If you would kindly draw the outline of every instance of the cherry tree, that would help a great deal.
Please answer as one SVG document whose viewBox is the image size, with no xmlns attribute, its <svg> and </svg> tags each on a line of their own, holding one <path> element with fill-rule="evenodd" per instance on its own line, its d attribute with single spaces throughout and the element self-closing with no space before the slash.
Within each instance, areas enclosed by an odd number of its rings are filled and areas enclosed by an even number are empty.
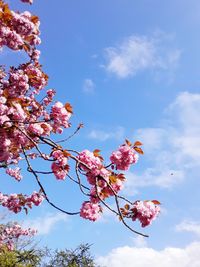
<svg viewBox="0 0 200 267">
<path fill-rule="evenodd" d="M 83 127 L 82 123 L 75 129 L 74 133 L 57 141 L 57 136 L 62 134 L 64 129 L 71 127 L 70 121 L 73 111 L 71 104 L 54 100 L 56 92 L 54 89 L 46 89 L 48 82 L 48 76 L 44 72 L 40 63 L 40 52 L 37 47 L 41 44 L 39 24 L 39 18 L 27 11 L 21 13 L 10 9 L 7 3 L 0 0 L 0 49 L 6 47 L 14 51 L 23 51 L 28 55 L 29 61 L 17 66 L 0 66 L 0 167 L 6 174 L 20 182 L 22 176 L 19 163 L 23 161 L 27 164 L 27 169 L 34 177 L 39 189 L 30 195 L 19 193 L 8 194 L 4 192 L 0 192 L 0 205 L 17 214 L 23 210 L 27 213 L 32 206 L 38 206 L 45 200 L 54 208 L 68 215 L 79 215 L 86 220 L 97 221 L 105 209 L 112 211 L 128 229 L 137 234 L 146 235 L 136 231 L 127 223 L 128 219 L 132 221 L 139 220 L 142 227 L 146 227 L 156 218 L 160 211 L 159 202 L 155 200 L 133 201 L 119 195 L 126 181 L 125 173 L 131 166 L 137 163 L 139 154 L 143 154 L 142 144 L 139 140 L 133 143 L 127 140 L 110 154 L 110 163 L 106 165 L 103 157 L 98 149 L 91 151 L 87 149 L 79 152 L 74 148 L 65 148 L 65 143 L 76 134 Z M 55 179 L 63 181 L 68 178 L 73 184 L 79 187 L 80 193 L 84 195 L 86 200 L 80 206 L 79 211 L 72 212 L 58 206 L 50 200 L 40 179 L 41 175 L 54 175 Z M 38 170 L 33 167 L 34 160 L 46 161 L 47 170 Z M 107 203 L 110 198 L 114 199 L 115 209 Z M 22 2 L 32 4 L 33 0 L 21 0 Z M 41 91 L 46 92 L 44 97 L 41 97 Z"/>
<path fill-rule="evenodd" d="M 0 225 L 0 250 L 5 249 L 7 249 L 11 251 L 15 249 L 15 245 L 20 238 L 25 237 L 31 237 L 35 235 L 37 231 L 33 229 L 29 228 L 27 229 L 23 229 L 18 223 L 14 222 L 11 223 L 3 224 Z"/>
</svg>

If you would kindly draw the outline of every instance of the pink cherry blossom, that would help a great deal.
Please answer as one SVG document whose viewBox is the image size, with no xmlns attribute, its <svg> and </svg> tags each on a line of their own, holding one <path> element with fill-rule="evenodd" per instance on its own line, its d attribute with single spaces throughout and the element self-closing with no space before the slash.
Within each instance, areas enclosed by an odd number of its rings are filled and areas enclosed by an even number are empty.
<svg viewBox="0 0 200 267">
<path fill-rule="evenodd" d="M 109 202 L 109 198 L 113 198 L 117 205 L 115 213 L 120 216 L 119 207 L 120 200 L 126 201 L 125 198 L 120 197 L 120 192 L 124 186 L 125 176 L 119 170 L 125 171 L 138 161 L 138 154 L 134 151 L 142 152 L 137 146 L 143 145 L 138 141 L 132 145 L 126 139 L 126 144 L 122 145 L 110 155 L 110 162 L 105 163 L 97 148 L 92 152 L 87 149 L 85 149 L 80 153 L 74 149 L 69 148 L 70 142 L 66 143 L 66 147 L 60 145 L 63 141 L 67 141 L 77 133 L 82 126 L 77 127 L 74 133 L 70 134 L 62 140 L 53 139 L 54 134 L 61 134 L 63 131 L 71 126 L 70 120 L 72 113 L 72 108 L 69 103 L 64 104 L 58 101 L 54 103 L 55 90 L 51 89 L 45 91 L 48 84 L 48 76 L 43 72 L 42 67 L 39 61 L 40 57 L 40 51 L 36 47 L 41 43 L 40 34 L 40 23 L 39 18 L 28 11 L 22 12 L 17 12 L 10 10 L 7 4 L 1 1 L 0 13 L 0 49 L 6 47 L 15 51 L 22 50 L 28 57 L 28 61 L 17 66 L 5 67 L 0 66 L 0 167 L 9 175 L 19 181 L 23 178 L 20 172 L 19 163 L 23 160 L 27 165 L 27 170 L 33 174 L 37 181 L 40 188 L 39 192 L 34 191 L 31 195 L 19 194 L 6 194 L 0 193 L 0 205 L 15 213 L 18 213 L 23 210 L 27 213 L 33 206 L 39 206 L 44 199 L 55 208 L 56 206 L 49 200 L 42 183 L 42 179 L 39 175 L 53 173 L 57 180 L 64 180 L 67 176 L 78 185 L 82 193 L 88 197 L 87 201 L 83 202 L 80 211 L 80 216 L 85 219 L 96 221 L 100 216 L 102 212 L 101 204 L 107 206 Z M 156 218 L 160 211 L 159 206 L 152 201 L 135 201 L 130 209 L 126 206 L 123 215 L 125 219 L 131 218 L 132 221 L 139 220 L 143 227 L 147 226 Z M 11 238 L 17 238 L 21 235 L 28 235 L 29 231 L 22 231 L 20 227 L 15 225 L 0 232 L 0 246 L 5 243 L 9 250 L 15 249 Z M 45 164 L 31 164 L 34 158 L 36 163 L 40 160 L 45 160 Z M 70 166 L 75 166 L 75 172 L 70 174 Z M 22 2 L 32 4 L 33 0 L 21 0 Z M 4 241 L 1 236 L 2 233 L 8 235 Z M 43 170 L 47 165 L 52 171 Z M 74 161 L 74 165 L 69 165 L 70 161 Z M 41 165 L 42 170 L 38 170 Z M 76 176 L 72 177 L 74 173 Z"/>
<path fill-rule="evenodd" d="M 36 234 L 38 232 L 34 229 L 29 228 L 27 229 L 23 229 L 20 225 L 16 223 L 12 223 L 12 224 L 3 225 L 2 223 L 0 226 L 0 248 L 4 246 L 6 246 L 8 250 L 12 251 L 13 249 L 14 251 L 15 247 L 16 240 L 23 236 L 30 236 L 30 237 Z"/>
<path fill-rule="evenodd" d="M 96 170 L 97 169 L 101 167 L 102 165 L 100 158 L 95 156 L 93 152 L 91 152 L 87 149 L 79 153 L 78 157 L 76 158 L 81 162 L 83 163 L 87 166 L 85 166 L 82 164 L 80 164 L 80 166 L 83 170 L 88 171 Z"/>
<path fill-rule="evenodd" d="M 64 180 L 66 178 L 67 172 L 62 166 L 59 166 L 61 165 L 55 162 L 53 162 L 51 166 L 51 168 L 54 174 L 58 180 Z"/>
<path fill-rule="evenodd" d="M 160 208 L 157 204 L 156 206 L 152 201 L 136 201 L 133 205 L 132 212 L 133 210 L 133 214 L 132 219 L 134 222 L 137 218 L 140 222 L 142 227 L 145 227 L 151 224 L 153 220 L 155 220 L 158 215 L 160 212 Z"/>
<path fill-rule="evenodd" d="M 60 133 L 62 133 L 62 128 L 60 127 L 68 128 L 70 126 L 69 122 L 70 116 L 71 118 L 71 113 L 69 113 L 61 102 L 57 102 L 52 106 L 51 110 L 51 114 L 50 115 L 53 122 L 52 126 L 55 132 Z"/>
<path fill-rule="evenodd" d="M 138 159 L 138 154 L 136 154 L 133 148 L 127 145 L 121 145 L 118 150 L 114 151 L 111 156 L 110 159 L 113 164 L 116 165 L 116 169 L 121 170 L 127 170 L 129 169 L 131 164 L 137 163 Z"/>
<path fill-rule="evenodd" d="M 22 179 L 22 175 L 20 173 L 20 168 L 18 167 L 14 169 L 8 168 L 7 170 L 6 168 L 6 173 L 12 177 L 13 177 L 18 181 L 20 181 Z"/>
<path fill-rule="evenodd" d="M 95 221 L 100 218 L 100 217 L 102 210 L 101 206 L 98 204 L 92 203 L 88 201 L 87 201 L 83 203 L 80 211 L 80 216 L 86 219 L 88 219 L 92 221 Z"/>
</svg>

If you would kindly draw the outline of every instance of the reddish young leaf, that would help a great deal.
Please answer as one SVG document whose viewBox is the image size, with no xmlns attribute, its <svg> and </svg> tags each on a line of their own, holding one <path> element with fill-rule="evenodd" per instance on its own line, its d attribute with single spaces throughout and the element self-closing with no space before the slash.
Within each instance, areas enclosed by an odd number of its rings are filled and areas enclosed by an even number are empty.
<svg viewBox="0 0 200 267">
<path fill-rule="evenodd" d="M 109 178 L 110 183 L 116 183 L 117 179 L 118 178 L 114 175 L 110 175 Z"/>
<path fill-rule="evenodd" d="M 130 208 L 130 205 L 128 204 L 127 204 L 123 207 L 127 210 L 131 209 Z"/>
<path fill-rule="evenodd" d="M 23 44 L 23 48 L 26 52 L 30 52 L 30 45 L 29 45 L 26 43 Z"/>
<path fill-rule="evenodd" d="M 142 146 L 143 145 L 140 141 L 136 141 L 133 146 L 135 147 L 136 146 Z"/>
<path fill-rule="evenodd" d="M 126 179 L 123 173 L 121 173 L 117 175 L 117 178 L 122 181 L 124 181 Z"/>
<path fill-rule="evenodd" d="M 33 15 L 31 18 L 31 20 L 35 25 L 39 20 L 38 16 Z"/>
<path fill-rule="evenodd" d="M 70 113 L 73 114 L 73 110 L 71 104 L 70 103 L 66 103 L 65 105 L 65 109 Z"/>
<path fill-rule="evenodd" d="M 134 149 L 137 153 L 141 154 L 145 154 L 144 153 L 142 149 L 138 147 L 134 147 Z"/>
<path fill-rule="evenodd" d="M 127 138 L 125 141 L 128 146 L 132 146 L 132 144 Z"/>
<path fill-rule="evenodd" d="M 153 200 L 150 202 L 152 202 L 156 205 L 160 205 L 161 203 L 157 200 Z"/>
<path fill-rule="evenodd" d="M 64 150 L 63 153 L 65 157 L 70 157 L 72 155 L 66 150 Z"/>
<path fill-rule="evenodd" d="M 98 154 L 98 156 L 101 150 L 97 149 L 96 148 L 93 152 L 94 155 Z"/>
<path fill-rule="evenodd" d="M 6 20 L 10 20 L 12 18 L 12 14 L 7 4 L 5 4 L 3 8 L 4 15 L 4 19 Z"/>
<path fill-rule="evenodd" d="M 102 156 L 99 154 L 101 150 L 97 149 L 96 148 L 93 152 L 94 156 L 97 157 L 102 161 L 104 160 Z"/>
<path fill-rule="evenodd" d="M 67 163 L 64 167 L 64 169 L 67 173 L 68 171 L 69 173 L 70 167 Z"/>
</svg>

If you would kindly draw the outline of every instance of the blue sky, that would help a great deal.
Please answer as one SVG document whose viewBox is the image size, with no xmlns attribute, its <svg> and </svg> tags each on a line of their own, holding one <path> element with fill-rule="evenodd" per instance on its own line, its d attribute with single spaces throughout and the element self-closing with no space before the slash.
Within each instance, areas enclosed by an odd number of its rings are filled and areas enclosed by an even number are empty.
<svg viewBox="0 0 200 267">
<path fill-rule="evenodd" d="M 46 204 L 30 212 L 29 216 L 21 215 L 17 217 L 26 224 L 36 225 L 39 229 L 41 244 L 47 244 L 52 248 L 74 247 L 82 242 L 93 243 L 92 251 L 103 265 L 112 267 L 131 266 L 133 260 L 136 267 L 159 266 L 161 259 L 167 266 L 199 266 L 200 238 L 199 175 L 200 163 L 200 55 L 199 51 L 200 43 L 199 29 L 200 25 L 200 4 L 198 0 L 186 1 L 171 0 L 165 1 L 99 0 L 71 1 L 62 0 L 58 1 L 36 0 L 31 7 L 12 1 L 11 6 L 20 10 L 29 9 L 41 18 L 42 45 L 39 47 L 42 53 L 41 60 L 45 70 L 50 75 L 49 88 L 57 89 L 57 99 L 66 102 L 71 102 L 74 108 L 72 122 L 74 129 L 79 122 L 83 122 L 85 126 L 79 134 L 66 145 L 78 150 L 100 148 L 106 157 L 127 138 L 134 140 L 138 139 L 143 142 L 145 154 L 127 175 L 128 181 L 123 193 L 133 199 L 159 199 L 162 203 L 162 211 L 157 221 L 143 231 L 151 236 L 144 240 L 135 236 L 121 225 L 116 218 L 107 213 L 98 223 L 90 223 L 74 217 L 66 217 L 51 208 Z M 50 197 L 58 204 L 65 208 L 77 209 L 82 199 L 75 188 L 68 182 L 56 182 L 54 177 L 41 177 Z M 25 175 L 21 184 L 14 181 L 1 181 L 6 191 L 30 191 L 38 188 L 32 178 Z M 0 60 L 15 63 L 25 58 L 22 54 L 16 55 L 6 50 L 1 53 Z M 135 229 L 140 229 L 137 223 Z"/>
</svg>

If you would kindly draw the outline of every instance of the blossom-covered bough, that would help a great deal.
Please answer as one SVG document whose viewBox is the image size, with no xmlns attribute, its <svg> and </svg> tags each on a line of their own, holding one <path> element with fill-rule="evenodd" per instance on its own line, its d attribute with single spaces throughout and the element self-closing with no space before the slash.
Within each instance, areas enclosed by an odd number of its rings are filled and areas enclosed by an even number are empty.
<svg viewBox="0 0 200 267">
<path fill-rule="evenodd" d="M 11 251 L 15 249 L 15 245 L 20 238 L 25 237 L 31 237 L 35 235 L 36 233 L 36 231 L 30 228 L 24 229 L 22 229 L 22 228 L 18 223 L 14 222 L 15 223 L 1 224 L 0 227 L 0 251 L 4 250 L 11 250 Z"/>
<path fill-rule="evenodd" d="M 131 201 L 119 195 L 126 179 L 124 172 L 128 170 L 134 164 L 138 161 L 138 154 L 143 154 L 141 147 L 142 143 L 137 141 L 133 144 L 128 140 L 115 151 L 111 153 L 109 166 L 104 164 L 104 160 L 97 149 L 92 152 L 86 149 L 82 152 L 78 152 L 74 149 L 66 149 L 63 144 L 71 138 L 84 126 L 80 124 L 71 136 L 59 141 L 54 141 L 53 137 L 58 134 L 62 134 L 63 130 L 71 126 L 70 119 L 73 112 L 71 105 L 68 103 L 54 102 L 55 90 L 51 89 L 47 90 L 45 96 L 41 98 L 41 91 L 47 86 L 48 76 L 43 72 L 42 67 L 39 62 L 40 56 L 40 51 L 36 48 L 40 43 L 39 18 L 27 11 L 21 13 L 10 10 L 8 5 L 4 1 L 0 0 L 0 48 L 7 47 L 15 51 L 23 51 L 29 56 L 29 61 L 16 67 L 10 67 L 9 71 L 6 66 L 1 66 L 0 71 L 0 168 L 5 169 L 5 173 L 19 181 L 23 178 L 20 172 L 19 163 L 23 160 L 27 165 L 27 171 L 33 174 L 39 187 L 39 192 L 34 192 L 29 196 L 21 194 L 12 194 L 0 193 L 0 204 L 15 213 L 25 210 L 26 212 L 34 205 L 39 206 L 44 199 L 53 207 L 69 215 L 75 215 L 79 214 L 83 218 L 95 221 L 99 218 L 105 207 L 117 215 L 122 223 L 132 231 L 143 236 L 148 236 L 135 230 L 127 224 L 127 219 L 134 221 L 137 219 L 141 222 L 142 227 L 149 225 L 157 216 L 160 210 L 158 201 Z M 52 174 L 54 174 L 57 180 L 62 180 L 69 179 L 79 186 L 81 193 L 85 195 L 86 199 L 78 212 L 69 212 L 57 206 L 50 200 L 40 179 L 40 175 Z M 49 167 L 48 171 L 34 169 L 32 162 L 35 160 L 42 160 L 49 163 Z M 106 203 L 108 198 L 113 198 L 116 205 L 115 209 Z M 75 175 L 71 175 L 70 166 L 75 166 Z M 32 0 L 22 0 L 20 1 L 32 4 Z"/>
</svg>

